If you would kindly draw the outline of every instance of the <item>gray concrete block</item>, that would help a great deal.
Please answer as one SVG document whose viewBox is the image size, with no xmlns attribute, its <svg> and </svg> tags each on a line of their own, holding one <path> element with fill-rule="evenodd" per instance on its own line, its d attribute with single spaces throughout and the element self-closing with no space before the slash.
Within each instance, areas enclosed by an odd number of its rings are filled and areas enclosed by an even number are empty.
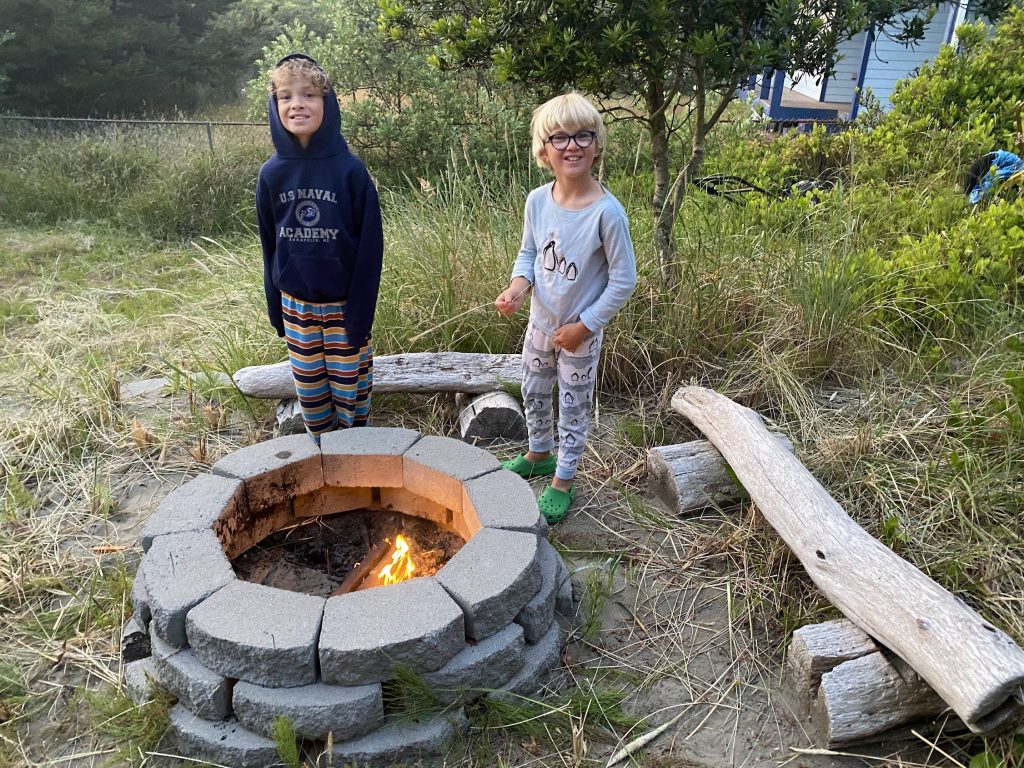
<svg viewBox="0 0 1024 768">
<path fill-rule="evenodd" d="M 136 617 L 132 616 L 125 623 L 122 628 L 120 647 L 120 655 L 123 663 L 128 663 L 142 659 L 151 655 L 149 632 Z"/>
<path fill-rule="evenodd" d="M 247 731 L 235 719 L 213 722 L 199 718 L 180 704 L 172 708 L 169 714 L 171 739 L 178 754 L 192 758 L 197 758 L 232 768 L 266 768 L 280 762 L 274 741 L 266 737 Z"/>
<path fill-rule="evenodd" d="M 323 598 L 236 580 L 189 612 L 187 623 L 188 641 L 197 657 L 211 669 L 223 675 L 270 687 L 293 687 L 314 683 L 317 678 L 317 645 L 325 603 Z"/>
<path fill-rule="evenodd" d="M 222 720 L 231 715 L 232 681 L 205 666 L 189 648 L 178 649 L 164 642 L 154 634 L 151 639 L 153 651 L 151 658 L 158 682 L 195 715 L 208 720 Z"/>
<path fill-rule="evenodd" d="M 402 487 L 403 454 L 420 439 L 420 434 L 414 430 L 402 428 L 359 427 L 343 430 L 337 430 L 324 435 L 321 440 L 325 485 L 352 488 L 360 487 Z"/>
<path fill-rule="evenodd" d="M 526 646 L 524 663 L 519 673 L 500 689 L 487 695 L 491 697 L 500 698 L 508 696 L 531 696 L 537 693 L 549 679 L 551 671 L 560 665 L 563 631 L 556 621 L 537 644 Z"/>
<path fill-rule="evenodd" d="M 555 610 L 558 615 L 571 620 L 576 618 L 577 604 L 574 595 L 574 588 L 571 573 L 564 561 L 559 558 L 558 582 L 555 605 Z"/>
<path fill-rule="evenodd" d="M 538 540 L 535 534 L 484 528 L 471 539 L 459 551 L 434 577 L 462 609 L 466 617 L 466 633 L 469 638 L 479 641 L 502 629 L 518 614 L 540 587 L 541 579 L 537 558 Z"/>
<path fill-rule="evenodd" d="M 550 543 L 545 539 L 539 539 L 537 559 L 541 576 L 541 585 L 537 592 L 516 616 L 515 621 L 523 627 L 527 643 L 533 644 L 539 641 L 550 627 L 554 617 L 554 607 L 558 583 L 557 577 L 561 558 Z"/>
<path fill-rule="evenodd" d="M 232 516 L 244 512 L 238 508 L 247 504 L 242 480 L 209 474 L 201 474 L 173 490 L 165 497 L 146 523 L 140 536 L 140 542 L 144 551 L 148 551 L 154 537 L 167 534 L 210 529 L 222 514 Z"/>
<path fill-rule="evenodd" d="M 213 474 L 244 480 L 250 514 L 257 515 L 260 510 L 291 499 L 296 496 L 312 492 L 324 486 L 320 450 L 306 434 L 282 437 L 245 447 L 223 457 L 210 469 Z"/>
<path fill-rule="evenodd" d="M 467 481 L 464 485 L 463 513 L 468 518 L 475 517 L 479 524 L 472 534 L 481 527 L 530 532 L 542 537 L 547 537 L 548 524 L 539 510 L 534 492 L 528 482 L 511 471 L 501 469 Z"/>
<path fill-rule="evenodd" d="M 410 494 L 422 497 L 451 511 L 445 515 L 450 516 L 453 522 L 450 528 L 467 540 L 471 538 L 479 527 L 474 516 L 467 520 L 463 515 L 464 495 L 463 482 L 496 469 L 501 465 L 492 455 L 481 449 L 450 438 L 432 436 L 423 438 L 405 453 L 403 479 L 404 489 Z"/>
<path fill-rule="evenodd" d="M 461 514 L 456 522 L 456 514 L 452 509 L 410 492 L 403 488 L 381 488 L 378 507 L 383 510 L 397 511 L 410 516 L 428 520 L 446 530 L 453 531 L 465 539 L 469 537 L 464 531 L 465 527 L 461 522 Z"/>
<path fill-rule="evenodd" d="M 437 757 L 443 755 L 451 741 L 468 727 L 468 721 L 461 710 L 439 714 L 435 718 L 420 723 L 402 721 L 396 722 L 360 738 L 335 744 L 331 754 L 333 765 L 358 764 L 359 768 L 374 768 L 399 764 L 405 765 L 418 759 Z"/>
<path fill-rule="evenodd" d="M 142 706 L 153 699 L 157 682 L 157 675 L 155 663 L 152 657 L 148 656 L 124 664 L 123 669 L 124 690 L 129 698 L 138 706 Z"/>
<path fill-rule="evenodd" d="M 490 453 L 482 449 L 451 438 L 436 436 L 425 436 L 406 451 L 405 458 L 461 481 L 466 481 L 492 471 L 500 469 L 500 462 Z"/>
<path fill-rule="evenodd" d="M 147 629 L 151 620 L 151 613 L 147 588 L 146 590 L 144 571 L 144 562 L 140 562 L 133 583 L 132 589 L 130 593 L 130 599 L 133 611 L 133 615 L 138 621 L 143 628 Z"/>
<path fill-rule="evenodd" d="M 233 704 L 236 717 L 247 729 L 271 737 L 274 720 L 280 716 L 287 716 L 300 738 L 324 740 L 330 731 L 335 742 L 360 736 L 380 726 L 384 720 L 382 692 L 380 684 L 356 686 L 336 686 L 319 683 L 293 688 L 269 688 L 240 681 L 234 688 Z"/>
<path fill-rule="evenodd" d="M 296 517 L 293 511 L 293 501 L 287 500 L 255 511 L 251 510 L 231 516 L 221 516 L 214 524 L 213 529 L 229 558 L 233 560 L 268 536 L 295 523 L 302 523 L 302 519 Z"/>
<path fill-rule="evenodd" d="M 145 582 L 153 623 L 159 636 L 165 641 L 177 647 L 186 646 L 185 618 L 189 611 L 215 592 L 236 579 L 232 566 L 213 531 L 208 530 L 163 535 L 156 537 L 142 561 L 145 572 Z"/>
<path fill-rule="evenodd" d="M 400 583 L 332 597 L 327 602 L 319 646 L 319 656 L 322 679 L 329 684 L 358 685 L 383 681 L 391 677 L 396 663 L 402 663 L 421 673 L 437 670 L 465 647 L 464 613 L 433 578 L 419 578 Z"/>
<path fill-rule="evenodd" d="M 524 662 L 525 639 L 522 627 L 513 623 L 481 642 L 468 646 L 438 671 L 423 674 L 422 678 L 439 698 L 446 703 L 477 698 L 485 694 L 487 689 L 499 688 L 519 672 Z"/>
</svg>

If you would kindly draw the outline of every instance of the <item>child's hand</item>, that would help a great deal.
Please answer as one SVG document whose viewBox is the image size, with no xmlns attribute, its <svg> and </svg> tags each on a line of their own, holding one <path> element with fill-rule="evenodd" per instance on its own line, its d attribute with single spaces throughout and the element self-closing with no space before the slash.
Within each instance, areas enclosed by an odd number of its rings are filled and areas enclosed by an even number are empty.
<svg viewBox="0 0 1024 768">
<path fill-rule="evenodd" d="M 525 278 L 517 277 L 511 282 L 510 286 L 497 297 L 494 303 L 498 312 L 505 316 L 512 316 L 521 308 L 531 284 Z"/>
<path fill-rule="evenodd" d="M 564 325 L 558 328 L 555 333 L 554 338 L 556 346 L 569 352 L 574 352 L 590 334 L 590 330 L 581 322 L 577 322 Z"/>
</svg>

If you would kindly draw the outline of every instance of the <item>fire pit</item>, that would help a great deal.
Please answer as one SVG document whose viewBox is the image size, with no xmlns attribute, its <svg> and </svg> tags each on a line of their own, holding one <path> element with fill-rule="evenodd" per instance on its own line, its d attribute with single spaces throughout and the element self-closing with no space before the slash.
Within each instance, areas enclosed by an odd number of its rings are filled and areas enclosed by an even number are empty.
<svg viewBox="0 0 1024 768">
<path fill-rule="evenodd" d="M 141 537 L 144 553 L 132 595 L 135 616 L 124 637 L 148 632 L 150 654 L 128 664 L 129 677 L 147 674 L 179 699 L 171 714 L 171 729 L 181 754 L 228 765 L 261 766 L 278 760 L 271 734 L 274 720 L 284 715 L 304 740 L 333 743 L 333 761 L 386 762 L 439 751 L 466 722 L 461 705 L 479 695 L 534 694 L 559 659 L 561 631 L 553 613 L 571 609 L 571 589 L 564 563 L 545 538 L 547 529 L 529 485 L 486 452 L 457 440 L 428 436 L 407 429 L 359 428 L 326 434 L 319 449 L 304 434 L 281 438 L 238 450 L 168 495 L 148 522 Z M 370 528 L 389 517 L 392 529 L 436 528 L 452 553 L 434 574 L 416 577 L 414 533 L 412 573 L 395 536 L 366 541 L 357 563 L 343 572 L 329 562 L 314 590 L 288 583 L 289 589 L 245 580 L 235 571 L 255 545 L 321 524 Z M 417 722 L 389 716 L 381 689 L 401 666 L 416 671 L 449 706 L 442 714 Z M 382 573 L 390 563 L 391 575 L 403 579 L 390 584 Z"/>
</svg>

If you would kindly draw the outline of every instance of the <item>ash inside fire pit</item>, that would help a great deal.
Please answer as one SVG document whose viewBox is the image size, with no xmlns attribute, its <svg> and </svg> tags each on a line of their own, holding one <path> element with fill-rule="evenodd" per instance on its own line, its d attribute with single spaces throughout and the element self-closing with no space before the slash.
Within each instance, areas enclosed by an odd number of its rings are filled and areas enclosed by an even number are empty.
<svg viewBox="0 0 1024 768">
<path fill-rule="evenodd" d="M 281 589 L 325 597 L 359 588 L 360 576 L 376 570 L 380 561 L 393 550 L 392 545 L 400 533 L 408 541 L 415 568 L 414 577 L 434 575 L 466 543 L 459 535 L 441 528 L 427 520 L 398 513 L 364 510 L 314 518 L 302 524 L 276 532 L 231 561 L 239 579 Z"/>
</svg>

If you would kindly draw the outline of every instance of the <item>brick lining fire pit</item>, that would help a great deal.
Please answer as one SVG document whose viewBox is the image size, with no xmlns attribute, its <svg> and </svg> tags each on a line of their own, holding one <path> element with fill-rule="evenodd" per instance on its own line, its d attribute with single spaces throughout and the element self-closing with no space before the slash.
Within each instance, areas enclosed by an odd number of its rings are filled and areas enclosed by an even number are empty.
<svg viewBox="0 0 1024 768">
<path fill-rule="evenodd" d="M 278 760 L 270 733 L 275 717 L 288 716 L 300 738 L 317 741 L 332 733 L 334 761 L 385 762 L 440 750 L 466 723 L 460 704 L 487 691 L 533 694 L 559 660 L 561 630 L 553 614 L 571 610 L 571 588 L 564 563 L 546 539 L 547 528 L 529 485 L 484 451 L 460 441 L 394 428 L 361 428 L 325 434 L 320 450 L 304 435 L 285 437 L 241 449 L 168 495 L 146 525 L 141 538 L 144 553 L 132 594 L 134 633 L 148 631 L 151 654 L 129 664 L 131 674 L 147 673 L 179 699 L 171 714 L 172 731 L 182 754 L 229 765 L 262 766 Z M 434 575 L 325 598 L 242 581 L 230 561 L 278 530 L 318 517 L 366 509 L 395 511 L 425 519 L 467 541 Z M 394 721 L 385 714 L 381 685 L 392 677 L 398 663 L 418 672 L 450 706 L 443 714 L 422 722 Z"/>
</svg>

